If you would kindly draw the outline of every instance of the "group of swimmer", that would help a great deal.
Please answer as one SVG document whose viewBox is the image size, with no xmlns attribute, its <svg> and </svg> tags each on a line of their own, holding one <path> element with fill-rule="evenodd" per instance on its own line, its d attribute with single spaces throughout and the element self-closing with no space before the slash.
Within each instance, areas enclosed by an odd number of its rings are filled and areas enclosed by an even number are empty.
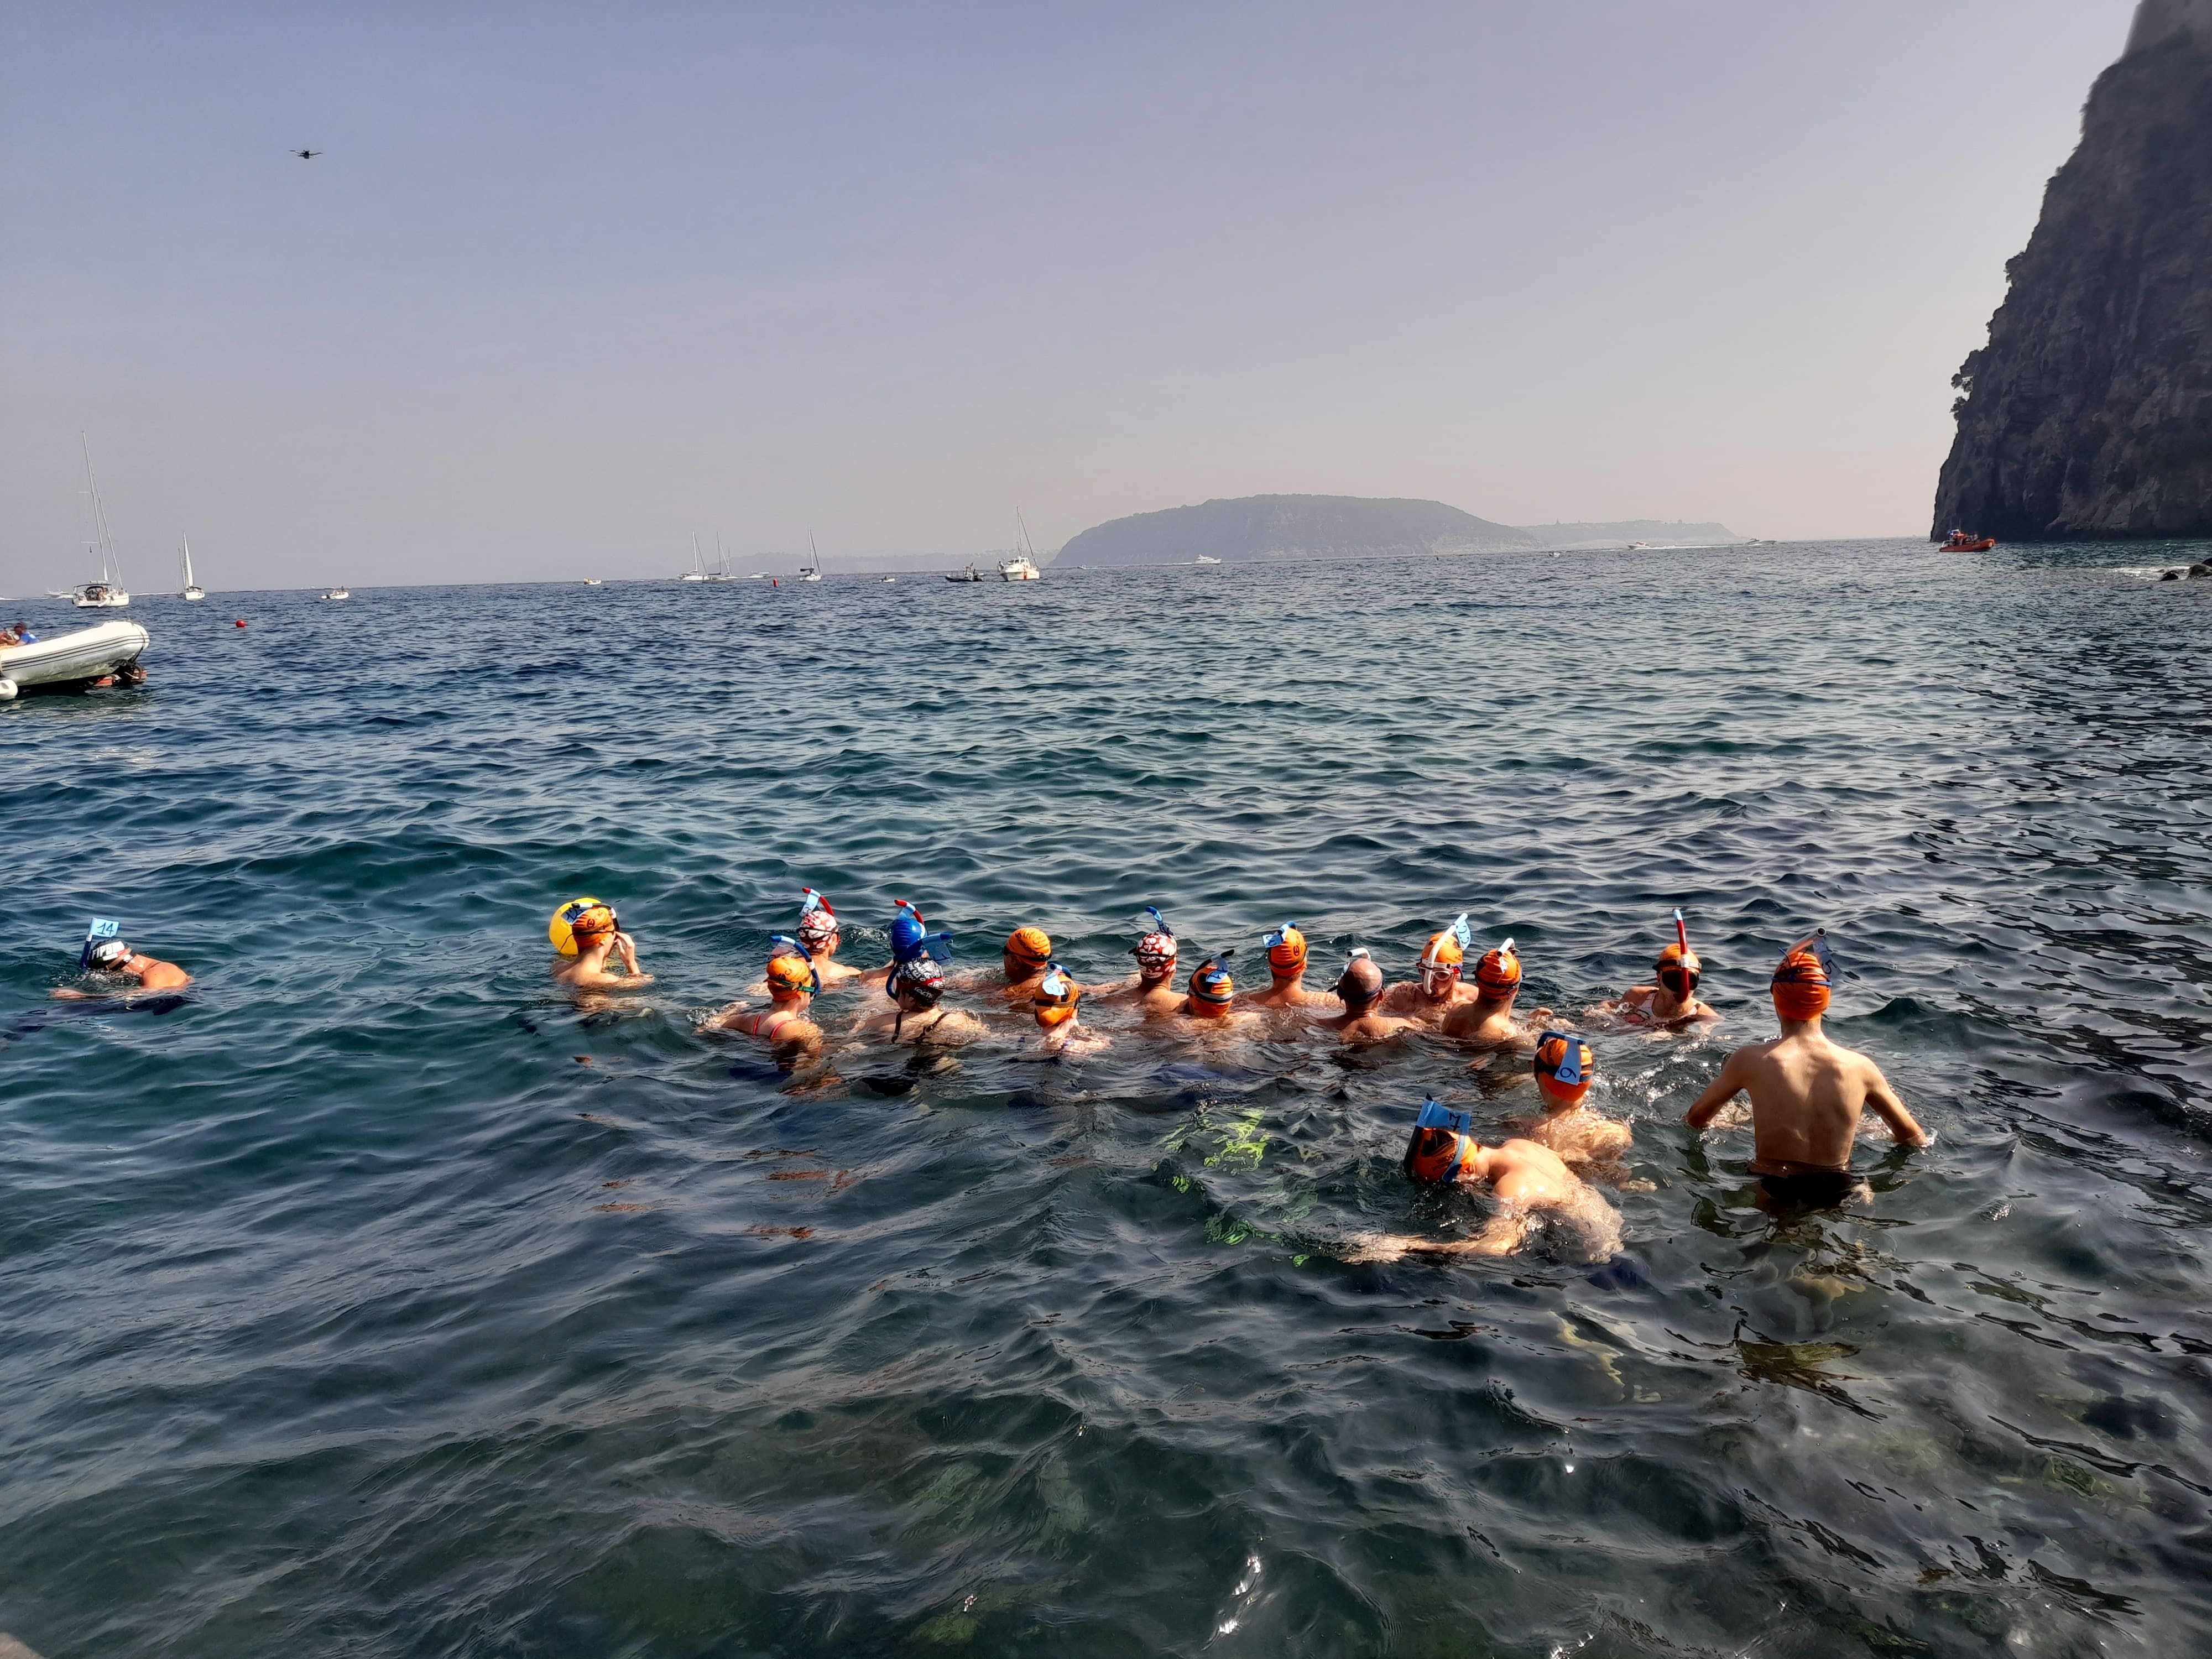
<svg viewBox="0 0 2212 1659">
<path fill-rule="evenodd" d="M 1024 925 L 1006 938 L 998 969 L 951 975 L 950 935 L 930 932 L 913 905 L 896 900 L 890 962 L 866 970 L 837 961 L 842 927 L 827 899 L 805 888 L 794 933 L 773 938 L 763 980 L 701 1023 L 702 1032 L 735 1034 L 763 1044 L 785 1069 L 832 1081 L 814 1000 L 830 989 L 881 988 L 886 1001 L 854 1018 L 848 1036 L 905 1046 L 936 1060 L 992 1032 L 977 1012 L 945 1005 L 948 991 L 967 993 L 1006 1013 L 1026 1009 L 1034 1058 L 1067 1059 L 1102 1050 L 1113 1040 L 1079 1018 L 1079 1006 L 1122 1005 L 1142 1026 L 1164 1023 L 1203 1036 L 1243 1030 L 1282 1041 L 1310 1031 L 1339 1044 L 1367 1047 L 1424 1030 L 1479 1052 L 1471 1069 L 1489 1072 L 1501 1055 L 1527 1054 L 1544 1109 L 1492 1146 L 1475 1139 L 1471 1114 L 1427 1100 L 1413 1128 L 1402 1169 L 1415 1182 L 1487 1188 L 1498 1212 L 1471 1239 L 1380 1237 L 1357 1245 L 1352 1260 L 1392 1260 L 1410 1253 L 1501 1255 L 1518 1249 L 1533 1228 L 1557 1225 L 1569 1249 L 1601 1260 L 1619 1246 L 1618 1216 L 1590 1182 L 1618 1184 L 1632 1130 L 1588 1104 L 1597 1060 L 1580 1035 L 1547 1027 L 1553 1011 L 1515 1012 L 1523 970 L 1511 939 L 1479 956 L 1469 984 L 1462 977 L 1474 940 L 1465 915 L 1427 940 L 1413 977 L 1391 985 L 1367 949 L 1352 948 L 1328 992 L 1307 988 L 1307 939 L 1291 921 L 1265 936 L 1268 987 L 1240 996 L 1226 949 L 1201 961 L 1177 990 L 1179 943 L 1158 908 L 1133 950 L 1134 974 L 1085 988 L 1058 962 L 1044 930 Z M 1685 1116 L 1701 1129 L 1741 1094 L 1749 1096 L 1755 1148 L 1751 1168 L 1766 1196 L 1790 1206 L 1841 1204 L 1856 1190 L 1849 1164 L 1860 1118 L 1870 1108 L 1900 1145 L 1919 1148 L 1931 1142 L 1870 1058 L 1831 1042 L 1822 1027 L 1836 969 L 1823 931 L 1790 948 L 1769 985 L 1781 1036 L 1735 1048 Z M 653 982 L 611 905 L 588 896 L 563 905 L 550 921 L 556 981 L 592 1002 Z M 1678 909 L 1674 939 L 1657 956 L 1653 980 L 1587 1011 L 1608 1026 L 1680 1031 L 1721 1018 L 1697 993 L 1703 970 Z M 130 994 L 180 991 L 192 981 L 182 968 L 132 949 L 112 921 L 95 920 L 79 954 L 79 971 Z M 114 989 L 59 988 L 58 999 L 112 1000 Z"/>
<path fill-rule="evenodd" d="M 1134 974 L 1085 988 L 1058 960 L 1043 929 L 1023 926 L 1006 938 L 998 969 L 951 975 L 949 935 L 931 933 L 913 905 L 896 900 L 890 962 L 866 970 L 837 961 L 842 927 L 827 899 L 806 888 L 794 933 L 774 938 L 763 980 L 702 1023 L 702 1031 L 735 1033 L 766 1045 L 787 1068 L 822 1068 L 827 1041 L 813 1000 L 831 988 L 882 988 L 888 1003 L 854 1018 L 848 1036 L 944 1051 L 987 1037 L 991 1028 L 975 1011 L 945 1006 L 948 991 L 966 992 L 1000 1009 L 1028 1010 L 1038 1058 L 1070 1058 L 1107 1048 L 1112 1038 L 1080 1020 L 1079 1006 L 1122 1005 L 1143 1024 L 1168 1022 L 1200 1035 L 1243 1029 L 1282 1040 L 1310 1030 L 1345 1045 L 1366 1046 L 1423 1030 L 1480 1052 L 1472 1069 L 1489 1070 L 1500 1054 L 1527 1054 L 1544 1109 L 1492 1146 L 1474 1139 L 1470 1114 L 1425 1102 L 1402 1163 L 1410 1179 L 1488 1188 L 1499 1209 L 1474 1237 L 1453 1243 L 1407 1236 L 1366 1240 L 1354 1259 L 1389 1260 L 1409 1253 L 1504 1255 L 1518 1249 L 1533 1227 L 1563 1222 L 1583 1254 L 1601 1258 L 1619 1244 L 1618 1217 L 1589 1182 L 1615 1180 L 1632 1131 L 1587 1103 L 1597 1063 L 1582 1036 L 1547 1027 L 1553 1010 L 1516 1012 L 1523 970 L 1511 939 L 1479 956 L 1469 984 L 1462 976 L 1474 942 L 1466 915 L 1427 939 L 1413 977 L 1392 985 L 1367 949 L 1353 948 L 1327 993 L 1306 988 L 1307 939 L 1291 921 L 1266 935 L 1267 988 L 1239 995 L 1227 949 L 1206 957 L 1176 989 L 1179 943 L 1158 908 L 1133 948 Z M 1930 1141 L 1870 1058 L 1832 1042 L 1822 1030 L 1835 970 L 1823 931 L 1790 948 L 1769 986 L 1782 1034 L 1735 1050 L 1685 1117 L 1701 1129 L 1741 1094 L 1750 1097 L 1756 1175 L 1765 1194 L 1785 1203 L 1835 1205 L 1855 1191 L 1849 1163 L 1861 1115 L 1870 1108 L 1899 1144 L 1919 1148 Z M 652 982 L 611 907 L 588 896 L 563 906 L 550 924 L 559 982 L 586 994 L 633 989 Z M 1703 969 L 1677 910 L 1674 939 L 1657 957 L 1653 979 L 1588 1011 L 1609 1026 L 1682 1030 L 1721 1018 L 1697 993 Z"/>
</svg>

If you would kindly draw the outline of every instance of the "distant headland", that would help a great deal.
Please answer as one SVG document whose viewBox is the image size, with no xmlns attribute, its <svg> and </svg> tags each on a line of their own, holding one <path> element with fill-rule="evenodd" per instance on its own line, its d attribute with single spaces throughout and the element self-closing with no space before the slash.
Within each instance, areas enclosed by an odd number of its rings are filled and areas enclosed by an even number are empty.
<svg viewBox="0 0 2212 1659">
<path fill-rule="evenodd" d="M 1723 524 L 1646 520 L 1513 526 L 1486 520 L 1442 502 L 1414 499 L 1271 494 L 1205 502 L 1119 518 L 1085 531 L 1066 543 L 1055 562 L 1064 565 L 1103 567 L 1192 562 L 1201 558 L 1227 562 L 1489 552 L 1626 545 L 1632 543 L 1712 544 L 1741 540 Z"/>
</svg>

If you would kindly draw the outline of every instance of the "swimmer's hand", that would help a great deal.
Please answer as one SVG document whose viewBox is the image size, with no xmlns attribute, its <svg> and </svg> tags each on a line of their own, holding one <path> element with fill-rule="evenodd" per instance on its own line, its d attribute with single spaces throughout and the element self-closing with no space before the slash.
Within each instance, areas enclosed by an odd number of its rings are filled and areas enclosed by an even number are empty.
<svg viewBox="0 0 2212 1659">
<path fill-rule="evenodd" d="M 51 994 L 53 999 L 76 1001 L 102 1000 L 100 994 L 88 992 L 72 988 L 56 988 Z"/>
</svg>

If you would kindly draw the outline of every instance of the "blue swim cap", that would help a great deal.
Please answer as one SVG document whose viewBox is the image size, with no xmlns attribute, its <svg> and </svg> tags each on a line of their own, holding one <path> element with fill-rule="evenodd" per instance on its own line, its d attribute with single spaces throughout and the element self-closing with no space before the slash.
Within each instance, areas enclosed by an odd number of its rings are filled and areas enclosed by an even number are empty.
<svg viewBox="0 0 2212 1659">
<path fill-rule="evenodd" d="M 927 937 L 925 925 L 918 912 L 906 901 L 897 899 L 898 914 L 890 927 L 890 939 L 895 960 L 907 961 L 921 950 Z"/>
</svg>

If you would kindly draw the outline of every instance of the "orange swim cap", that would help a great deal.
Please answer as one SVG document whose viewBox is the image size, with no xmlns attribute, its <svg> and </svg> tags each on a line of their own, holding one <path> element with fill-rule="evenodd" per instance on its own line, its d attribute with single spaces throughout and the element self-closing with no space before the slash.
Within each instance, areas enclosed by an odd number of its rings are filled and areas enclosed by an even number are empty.
<svg viewBox="0 0 2212 1659">
<path fill-rule="evenodd" d="M 1462 965 L 1464 958 L 1462 948 L 1453 933 L 1448 930 L 1431 936 L 1421 957 L 1419 966 L 1425 969 L 1443 967 L 1457 969 Z"/>
<path fill-rule="evenodd" d="M 1053 944 L 1045 931 L 1035 927 L 1023 927 L 1009 935 L 1004 948 L 1006 955 L 1031 966 L 1044 966 L 1051 961 Z"/>
<path fill-rule="evenodd" d="M 1037 1024 L 1048 1029 L 1074 1018 L 1082 989 L 1057 963 L 1054 963 L 1033 995 L 1033 1007 Z"/>
<path fill-rule="evenodd" d="M 1658 957 L 1655 970 L 1662 984 L 1677 996 L 1686 996 L 1694 988 L 1702 973 L 1702 963 L 1695 953 L 1678 943 L 1668 945 Z"/>
<path fill-rule="evenodd" d="M 1516 990 L 1522 981 L 1522 965 L 1515 950 L 1514 941 L 1509 939 L 1503 945 L 1485 954 L 1479 963 L 1475 977 L 1482 991 L 1500 995 Z"/>
<path fill-rule="evenodd" d="M 1189 984 L 1189 997 L 1195 1002 L 1224 1011 L 1232 1001 L 1234 991 L 1233 981 L 1225 960 L 1229 952 L 1224 952 L 1220 957 L 1210 958 L 1194 971 Z"/>
<path fill-rule="evenodd" d="M 1279 930 L 1267 936 L 1265 941 L 1271 969 L 1286 975 L 1302 969 L 1306 964 L 1308 954 L 1307 941 L 1294 922 L 1286 921 Z"/>
<path fill-rule="evenodd" d="M 1543 1033 L 1532 1060 L 1532 1067 L 1540 1091 L 1548 1099 L 1567 1106 L 1577 1105 L 1589 1092 L 1595 1073 L 1595 1056 L 1589 1046 L 1579 1037 L 1554 1030 Z"/>
<path fill-rule="evenodd" d="M 766 979 L 772 993 L 793 994 L 815 992 L 820 984 L 813 963 L 805 957 L 785 953 L 775 956 L 768 963 Z"/>
<path fill-rule="evenodd" d="M 1444 1182 L 1455 1179 L 1462 1168 L 1472 1162 L 1479 1150 L 1479 1146 L 1467 1131 L 1471 1127 L 1471 1114 L 1443 1107 L 1432 1098 L 1425 1103 L 1411 1137 L 1401 1166 L 1407 1177 L 1425 1182 Z"/>
<path fill-rule="evenodd" d="M 1815 939 L 1802 943 L 1786 954 L 1778 967 L 1771 982 L 1771 994 L 1778 1015 L 1784 1019 L 1801 1021 L 1817 1018 L 1828 1008 L 1831 1000 L 1831 965 L 1825 945 Z"/>
</svg>

